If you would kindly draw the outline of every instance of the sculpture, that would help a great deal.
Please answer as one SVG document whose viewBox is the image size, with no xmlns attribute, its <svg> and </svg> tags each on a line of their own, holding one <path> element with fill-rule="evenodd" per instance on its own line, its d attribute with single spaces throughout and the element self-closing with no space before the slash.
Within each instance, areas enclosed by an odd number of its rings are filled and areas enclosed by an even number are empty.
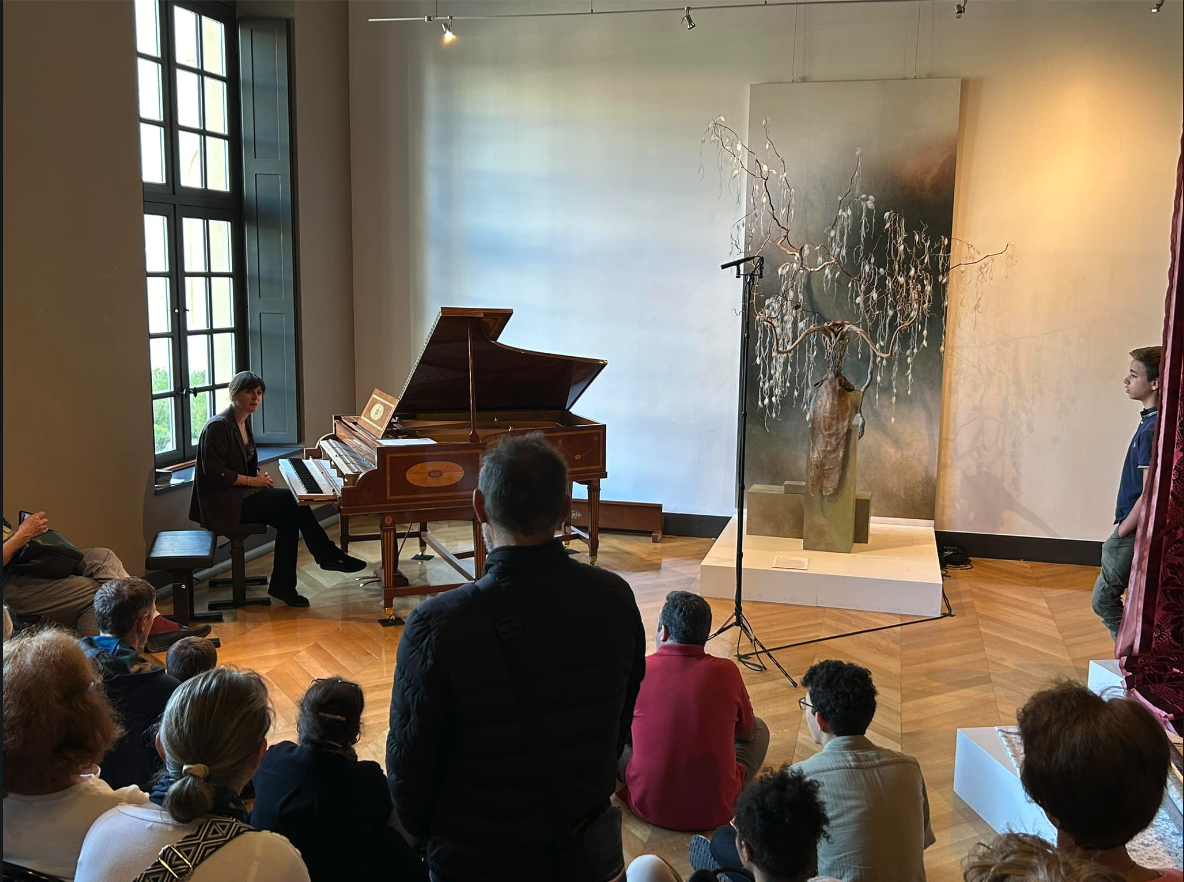
<svg viewBox="0 0 1184 882">
<path fill-rule="evenodd" d="M 940 297 L 942 338 L 939 345 L 944 354 L 945 323 L 951 272 L 976 267 L 975 291 L 991 278 L 993 259 L 1010 252 L 1011 246 L 990 254 L 980 254 L 968 243 L 930 234 L 925 227 L 908 231 L 904 217 L 893 210 L 877 215 L 874 195 L 861 192 L 860 151 L 856 150 L 855 167 L 822 242 L 802 242 L 794 230 L 794 193 L 786 165 L 763 120 L 764 160 L 720 116 L 710 122 L 702 141 L 714 145 L 721 180 L 746 182 L 747 211 L 732 227 L 732 249 L 736 253 L 759 254 L 772 245 L 787 257 L 778 270 L 779 284 L 774 292 L 755 286 L 749 306 L 755 319 L 759 409 L 768 417 L 779 418 L 784 402 L 800 403 L 810 426 L 807 460 L 807 509 L 813 502 L 826 519 L 840 518 L 830 537 L 816 539 L 815 548 L 850 551 L 854 502 L 853 462 L 854 444 L 864 433 L 863 403 L 873 382 L 875 404 L 887 373 L 894 410 L 901 373 L 911 395 L 913 359 L 922 348 L 928 347 L 928 320 Z M 807 308 L 806 285 L 821 280 L 821 289 L 855 318 L 828 317 Z M 854 343 L 856 355 L 868 357 L 868 374 L 858 388 L 843 374 L 843 360 Z M 811 549 L 811 518 L 806 514 L 804 540 Z M 836 510 L 836 494 L 846 497 Z"/>
</svg>

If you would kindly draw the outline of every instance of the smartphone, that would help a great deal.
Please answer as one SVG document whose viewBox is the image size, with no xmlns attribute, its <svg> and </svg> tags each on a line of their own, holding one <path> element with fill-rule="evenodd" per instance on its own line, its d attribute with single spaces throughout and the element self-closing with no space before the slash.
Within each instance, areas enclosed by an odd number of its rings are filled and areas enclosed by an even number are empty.
<svg viewBox="0 0 1184 882">
<path fill-rule="evenodd" d="M 32 513 L 28 511 L 19 511 L 19 516 L 18 525 L 28 518 Z"/>
</svg>

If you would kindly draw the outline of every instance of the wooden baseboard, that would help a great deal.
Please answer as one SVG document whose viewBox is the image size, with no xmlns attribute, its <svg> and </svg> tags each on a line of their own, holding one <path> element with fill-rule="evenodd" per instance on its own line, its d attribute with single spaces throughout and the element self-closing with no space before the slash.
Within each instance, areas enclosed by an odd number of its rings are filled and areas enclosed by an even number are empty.
<svg viewBox="0 0 1184 882">
<path fill-rule="evenodd" d="M 600 501 L 600 514 L 599 525 L 602 530 L 616 530 L 634 532 L 651 532 L 652 542 L 659 542 L 663 535 L 663 513 L 661 504 L 604 500 Z M 588 524 L 588 503 L 586 499 L 572 499 L 572 525 L 586 528 Z"/>
</svg>

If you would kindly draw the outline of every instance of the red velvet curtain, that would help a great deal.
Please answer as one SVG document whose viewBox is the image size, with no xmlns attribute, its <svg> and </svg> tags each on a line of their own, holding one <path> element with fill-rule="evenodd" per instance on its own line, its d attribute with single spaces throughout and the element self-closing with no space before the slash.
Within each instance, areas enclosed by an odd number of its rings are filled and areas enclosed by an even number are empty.
<svg viewBox="0 0 1184 882">
<path fill-rule="evenodd" d="M 1175 732 L 1184 734 L 1184 583 L 1182 579 L 1182 552 L 1184 548 L 1182 501 L 1182 415 L 1181 388 L 1184 383 L 1184 317 L 1181 248 L 1184 183 L 1184 137 L 1182 133 L 1171 233 L 1171 250 L 1161 359 L 1159 420 L 1144 503 L 1140 518 L 1132 572 L 1116 650 L 1128 691 L 1152 709 Z"/>
</svg>

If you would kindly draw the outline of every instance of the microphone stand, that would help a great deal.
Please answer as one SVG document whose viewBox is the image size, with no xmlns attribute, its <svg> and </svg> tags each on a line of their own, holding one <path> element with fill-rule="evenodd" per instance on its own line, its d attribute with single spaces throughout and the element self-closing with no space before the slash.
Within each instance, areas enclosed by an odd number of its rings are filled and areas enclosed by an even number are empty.
<svg viewBox="0 0 1184 882">
<path fill-rule="evenodd" d="M 740 663 L 751 670 L 762 671 L 768 670 L 759 655 L 764 654 L 795 688 L 799 685 L 755 634 L 742 608 L 743 554 L 745 503 L 745 485 L 744 474 L 745 462 L 750 312 L 757 278 L 763 277 L 764 257 L 757 255 L 744 257 L 721 265 L 721 269 L 735 268 L 737 278 L 741 278 L 741 266 L 751 260 L 753 268 L 743 273 L 743 295 L 741 315 L 741 336 L 739 377 L 736 482 L 737 533 L 736 538 L 736 586 L 733 610 L 729 617 L 708 639 L 712 639 L 733 628 L 738 628 L 736 656 Z M 749 653 L 740 653 L 741 636 L 747 637 L 754 649 Z"/>
</svg>

